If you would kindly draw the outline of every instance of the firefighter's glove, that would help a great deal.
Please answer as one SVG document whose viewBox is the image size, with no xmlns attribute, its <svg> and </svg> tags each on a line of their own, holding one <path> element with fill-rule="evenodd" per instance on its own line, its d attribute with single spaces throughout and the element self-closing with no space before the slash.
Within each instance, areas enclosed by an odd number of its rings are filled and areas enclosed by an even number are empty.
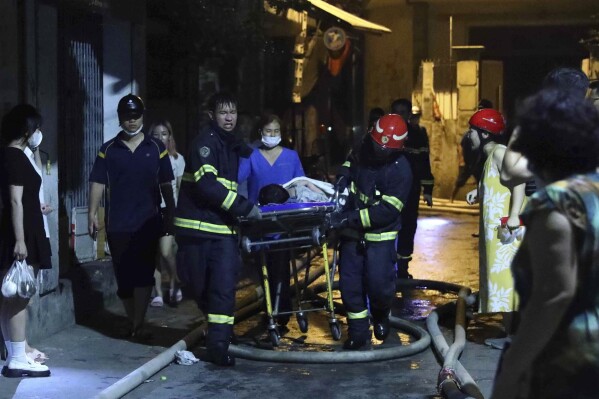
<svg viewBox="0 0 599 399">
<path fill-rule="evenodd" d="M 330 214 L 329 215 L 329 221 L 328 219 L 330 229 L 343 229 L 349 226 L 349 214 L 346 212 L 335 212 Z"/>
<path fill-rule="evenodd" d="M 254 205 L 252 209 L 250 211 L 247 216 L 246 216 L 248 220 L 258 220 L 262 219 L 262 214 L 259 208 L 255 205 Z"/>
<path fill-rule="evenodd" d="M 349 180 L 346 176 L 340 175 L 339 177 L 338 175 L 336 182 L 334 186 L 336 191 L 341 194 L 346 190 L 349 182 Z"/>
</svg>

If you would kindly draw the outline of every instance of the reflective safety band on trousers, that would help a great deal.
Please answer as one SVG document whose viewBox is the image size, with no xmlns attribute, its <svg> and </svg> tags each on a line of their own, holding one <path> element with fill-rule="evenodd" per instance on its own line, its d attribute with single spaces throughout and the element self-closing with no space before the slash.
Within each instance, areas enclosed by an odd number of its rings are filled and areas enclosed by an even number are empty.
<svg viewBox="0 0 599 399">
<path fill-rule="evenodd" d="M 374 233 L 366 233 L 364 237 L 366 241 L 373 242 L 377 242 L 393 240 L 397 237 L 398 233 L 397 231 L 392 231 L 394 232 Z"/>
<path fill-rule="evenodd" d="M 237 234 L 237 230 L 231 226 L 216 224 L 209 223 L 196 220 L 175 217 L 174 221 L 174 225 L 178 227 L 191 229 L 208 232 L 218 234 L 225 234 L 229 235 L 233 234 Z"/>
<path fill-rule="evenodd" d="M 223 315 L 217 314 L 208 314 L 208 321 L 209 323 L 218 324 L 228 324 L 233 325 L 234 323 L 234 316 Z"/>
<path fill-rule="evenodd" d="M 352 320 L 359 319 L 367 318 L 368 316 L 368 310 L 366 309 L 360 312 L 347 312 L 347 315 L 348 319 Z"/>
</svg>

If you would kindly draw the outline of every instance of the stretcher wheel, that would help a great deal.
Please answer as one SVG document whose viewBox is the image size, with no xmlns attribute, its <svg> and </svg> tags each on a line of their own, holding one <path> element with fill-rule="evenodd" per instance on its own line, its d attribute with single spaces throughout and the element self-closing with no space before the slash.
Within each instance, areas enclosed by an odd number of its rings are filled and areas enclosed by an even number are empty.
<svg viewBox="0 0 599 399">
<path fill-rule="evenodd" d="M 332 322 L 330 322 L 330 328 L 333 339 L 336 341 L 340 340 L 341 336 L 341 329 L 339 323 L 336 321 Z"/>
<path fill-rule="evenodd" d="M 274 347 L 278 347 L 280 342 L 280 336 L 276 330 L 269 330 L 269 335 L 271 342 Z"/>
<path fill-rule="evenodd" d="M 308 324 L 308 320 L 306 316 L 306 314 L 300 312 L 296 314 L 297 321 L 299 328 L 302 333 L 307 333 L 309 325 Z"/>
</svg>

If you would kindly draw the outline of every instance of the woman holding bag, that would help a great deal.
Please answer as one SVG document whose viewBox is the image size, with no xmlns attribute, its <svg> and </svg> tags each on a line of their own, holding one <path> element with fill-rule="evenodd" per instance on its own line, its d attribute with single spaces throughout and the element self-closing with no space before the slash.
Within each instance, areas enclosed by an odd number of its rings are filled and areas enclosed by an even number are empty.
<svg viewBox="0 0 599 399">
<path fill-rule="evenodd" d="M 0 216 L 0 270 L 3 278 L 14 261 L 25 261 L 34 268 L 35 274 L 41 268 L 51 268 L 51 255 L 50 244 L 45 232 L 39 197 L 41 178 L 32 165 L 24 151 L 27 146 L 39 141 L 41 134 L 39 127 L 41 123 L 41 116 L 32 105 L 22 104 L 15 107 L 3 117 L 0 132 L 0 191 L 3 207 Z M 3 297 L 0 309 L 0 324 L 8 353 L 6 363 L 1 372 L 4 377 L 45 377 L 51 375 L 48 367 L 31 360 L 26 354 L 26 333 L 27 307 L 29 300 L 17 296 Z"/>
</svg>

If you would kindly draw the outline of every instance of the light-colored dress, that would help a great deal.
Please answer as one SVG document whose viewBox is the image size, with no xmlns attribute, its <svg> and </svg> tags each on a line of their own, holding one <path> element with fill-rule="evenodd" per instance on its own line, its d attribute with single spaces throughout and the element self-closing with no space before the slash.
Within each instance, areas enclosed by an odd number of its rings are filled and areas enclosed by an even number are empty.
<svg viewBox="0 0 599 399">
<path fill-rule="evenodd" d="M 479 189 L 479 198 L 481 210 L 481 217 L 479 241 L 480 299 L 480 313 L 509 312 L 517 310 L 518 298 L 514 288 L 514 283 L 510 268 L 512 260 L 520 245 L 520 240 L 515 240 L 509 244 L 502 244 L 498 237 L 498 230 L 501 218 L 509 215 L 510 201 L 510 190 L 500 183 L 500 172 L 493 162 L 493 153 L 499 148 L 504 146 L 497 144 L 485 162 Z"/>
</svg>

